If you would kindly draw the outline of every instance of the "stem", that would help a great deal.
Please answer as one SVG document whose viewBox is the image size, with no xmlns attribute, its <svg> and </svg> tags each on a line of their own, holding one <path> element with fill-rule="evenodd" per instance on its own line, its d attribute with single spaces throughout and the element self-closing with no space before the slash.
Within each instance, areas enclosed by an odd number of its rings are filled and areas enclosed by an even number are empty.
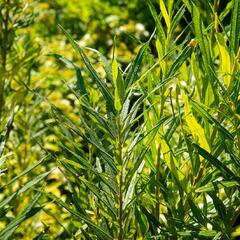
<svg viewBox="0 0 240 240">
<path fill-rule="evenodd" d="M 118 113 L 117 120 L 118 137 L 117 140 L 117 149 L 118 163 L 120 168 L 119 177 L 119 200 L 118 198 L 119 204 L 119 218 L 118 216 L 119 231 L 118 240 L 122 240 L 123 238 L 123 167 L 122 150 L 121 131 L 121 127 L 120 116 Z"/>
<path fill-rule="evenodd" d="M 0 119 L 1 117 L 4 104 L 4 92 L 5 76 L 7 59 L 7 55 L 8 39 L 8 31 L 9 13 L 9 4 L 10 0 L 7 0 L 6 3 L 6 12 L 5 19 L 3 16 L 1 11 L 1 16 L 3 24 L 2 29 L 3 27 L 3 34 L 2 45 L 2 49 L 0 49 L 2 53 L 1 56 L 2 73 L 0 76 Z"/>
<path fill-rule="evenodd" d="M 9 6 L 10 0 L 7 0 L 6 5 L 6 16 L 4 20 L 3 18 L 4 32 L 3 41 L 2 58 L 2 66 L 4 70 L 6 70 L 7 54 L 8 37 L 8 30 L 9 14 Z"/>
<path fill-rule="evenodd" d="M 122 192 L 123 188 L 122 190 L 123 182 L 123 176 L 122 171 L 121 169 L 120 175 L 120 179 L 119 186 L 120 184 L 119 188 L 120 186 L 119 201 L 119 229 L 120 227 L 119 235 L 118 239 L 121 240 L 123 239 L 123 190 Z"/>
<path fill-rule="evenodd" d="M 160 188 L 158 185 L 156 188 L 155 196 L 156 194 L 156 199 L 155 212 L 155 216 L 158 221 L 160 217 L 160 192 L 161 194 L 160 189 Z M 159 182 L 160 180 L 160 147 L 159 145 L 157 150 L 158 152 L 157 158 L 156 173 L 156 182 Z"/>
</svg>

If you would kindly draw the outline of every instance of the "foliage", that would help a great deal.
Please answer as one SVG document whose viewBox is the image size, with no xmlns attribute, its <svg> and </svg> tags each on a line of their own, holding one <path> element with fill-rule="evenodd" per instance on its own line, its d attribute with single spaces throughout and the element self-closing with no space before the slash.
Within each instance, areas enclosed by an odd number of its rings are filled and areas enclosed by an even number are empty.
<svg viewBox="0 0 240 240">
<path fill-rule="evenodd" d="M 1 3 L 1 60 L 2 64 L 1 75 L 1 128 L 1 154 L 0 164 L 2 177 L 0 211 L 1 226 L 0 239 L 216 239 L 232 239 L 239 236 L 239 188 L 240 146 L 239 123 L 240 118 L 239 77 L 240 0 L 234 0 L 223 3 L 219 1 L 170 0 L 150 1 L 133 1 L 128 7 L 126 1 L 72 1 L 57 0 L 49 1 L 29 2 L 30 11 L 20 0 L 12 6 L 8 0 Z M 138 20 L 145 23 L 143 32 L 132 37 L 130 43 L 118 31 L 127 30 L 128 23 L 138 26 Z M 39 36 L 37 41 L 42 47 L 42 53 L 54 53 L 39 59 L 39 49 L 30 36 Z M 89 42 L 83 43 L 80 35 L 90 35 Z M 48 31 L 44 30 L 43 25 L 49 23 Z M 25 8 L 29 19 L 21 12 Z M 46 10 L 41 13 L 36 6 Z M 82 8 L 82 18 L 77 12 Z M 45 40 L 50 46 L 44 48 Z M 22 31 L 23 27 L 27 27 L 29 31 Z M 104 43 L 111 39 L 110 45 Z M 34 229 L 29 229 L 29 222 Z M 127 13 L 121 15 L 125 8 Z M 57 28 L 56 22 L 61 23 Z"/>
</svg>

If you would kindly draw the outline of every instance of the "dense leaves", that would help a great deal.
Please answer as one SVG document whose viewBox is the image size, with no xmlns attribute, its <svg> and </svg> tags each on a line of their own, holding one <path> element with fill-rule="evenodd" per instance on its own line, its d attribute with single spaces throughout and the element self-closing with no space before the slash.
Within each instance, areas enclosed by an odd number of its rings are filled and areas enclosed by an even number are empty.
<svg viewBox="0 0 240 240">
<path fill-rule="evenodd" d="M 163 0 L 157 1 L 67 1 L 63 0 L 45 1 L 23 1 L 1 0 L 0 5 L 0 63 L 0 232 L 0 239 L 206 239 L 233 239 L 240 236 L 239 232 L 240 138 L 239 128 L 240 118 L 239 27 L 240 0 L 224 1 Z"/>
</svg>

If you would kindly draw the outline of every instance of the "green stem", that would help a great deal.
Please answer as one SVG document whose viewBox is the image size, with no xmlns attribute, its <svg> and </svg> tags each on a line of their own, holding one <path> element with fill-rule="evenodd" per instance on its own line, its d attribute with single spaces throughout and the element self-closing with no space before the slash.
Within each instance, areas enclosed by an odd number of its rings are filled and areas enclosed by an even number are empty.
<svg viewBox="0 0 240 240">
<path fill-rule="evenodd" d="M 121 169 L 120 176 L 120 180 L 119 184 L 120 189 L 119 198 L 119 229 L 120 227 L 119 231 L 119 235 L 118 239 L 121 240 L 123 239 L 123 188 L 122 190 L 123 182 L 123 176 L 122 171 Z"/>
<path fill-rule="evenodd" d="M 117 138 L 117 150 L 119 169 L 120 169 L 119 176 L 119 214 L 118 221 L 119 227 L 119 231 L 118 240 L 122 240 L 123 238 L 123 182 L 124 184 L 123 177 L 123 168 L 122 149 L 121 132 L 121 128 L 120 115 L 118 115 L 117 118 L 118 140 Z"/>
<path fill-rule="evenodd" d="M 10 0 L 7 0 L 6 5 L 6 15 L 4 20 L 3 18 L 4 28 L 3 44 L 2 55 L 2 66 L 4 70 L 6 70 L 7 54 L 8 35 L 8 30 L 9 14 L 9 4 Z"/>
<path fill-rule="evenodd" d="M 155 214 L 156 219 L 159 220 L 160 216 L 160 188 L 159 186 L 156 186 L 156 191 L 155 193 L 156 197 Z M 156 182 L 160 182 L 160 145 L 157 150 L 158 152 L 157 158 L 156 173 Z"/>
<path fill-rule="evenodd" d="M 1 15 L 3 26 L 2 24 L 3 32 L 2 45 L 1 64 L 2 66 L 1 65 L 2 70 L 0 76 L 0 117 L 1 119 L 4 102 L 4 92 L 5 76 L 7 59 L 7 55 L 8 39 L 8 32 L 9 14 L 9 6 L 10 0 L 7 0 L 5 4 L 6 4 L 6 8 L 5 19 L 1 11 Z"/>
</svg>

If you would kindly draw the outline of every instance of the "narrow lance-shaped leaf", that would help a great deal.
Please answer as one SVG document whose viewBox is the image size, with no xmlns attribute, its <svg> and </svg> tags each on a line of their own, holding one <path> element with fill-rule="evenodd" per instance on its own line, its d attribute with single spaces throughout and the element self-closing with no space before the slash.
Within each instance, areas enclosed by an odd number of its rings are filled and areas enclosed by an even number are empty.
<svg viewBox="0 0 240 240">
<path fill-rule="evenodd" d="M 140 65 L 143 59 L 144 54 L 149 45 L 149 41 L 144 44 L 143 45 L 140 49 L 137 55 L 131 65 L 130 69 L 127 74 L 125 80 L 125 88 L 127 89 L 136 81 L 138 76 L 138 72 L 140 68 Z"/>
<path fill-rule="evenodd" d="M 87 47 L 84 48 L 87 49 L 91 51 L 96 53 L 99 57 L 101 61 L 103 64 L 104 69 L 106 73 L 106 77 L 108 81 L 109 79 L 112 84 L 113 84 L 112 76 L 111 65 L 108 61 L 107 59 L 102 53 L 95 49 Z"/>
<path fill-rule="evenodd" d="M 230 46 L 232 50 L 236 55 L 237 53 L 239 48 L 240 32 L 240 0 L 233 0 L 233 4 L 231 22 L 230 40 Z"/>
<path fill-rule="evenodd" d="M 97 111 L 91 107 L 88 103 L 84 102 L 85 105 L 82 105 L 84 111 L 88 112 L 89 114 L 95 118 L 97 122 L 96 124 L 105 132 L 110 135 L 114 138 L 116 135 L 116 134 L 113 127 L 111 122 L 110 122 L 103 116 Z"/>
<path fill-rule="evenodd" d="M 126 185 L 126 192 L 123 204 L 123 208 L 125 209 L 125 208 L 129 203 L 132 200 L 136 183 L 137 183 L 139 174 L 142 172 L 145 163 L 144 159 L 143 159 L 148 149 L 147 150 L 147 147 L 145 151 L 138 155 L 140 156 L 136 158 L 138 159 L 134 162 L 134 169 L 130 172 L 129 170 L 129 174 L 128 174 L 130 178 L 127 184 Z"/>
<path fill-rule="evenodd" d="M 80 213 L 69 207 L 69 205 L 64 202 L 60 199 L 54 195 L 49 193 L 44 192 L 43 194 L 44 194 L 54 201 L 57 203 L 55 204 L 57 204 L 65 209 L 74 216 L 86 222 L 98 237 L 102 240 L 112 240 L 114 239 L 101 228 L 94 223 L 86 216 Z"/>
<path fill-rule="evenodd" d="M 79 201 L 79 197 L 77 193 L 74 188 L 74 182 L 73 182 L 69 179 L 68 175 L 63 173 L 64 174 L 68 184 L 69 192 L 71 193 L 71 197 L 73 202 L 75 205 L 77 211 L 82 214 L 85 214 L 85 212 L 82 208 L 81 206 L 81 202 Z"/>
<path fill-rule="evenodd" d="M 170 22 L 170 18 L 167 11 L 165 4 L 163 0 L 160 0 L 160 9 L 162 13 L 164 19 L 167 26 L 168 31 L 169 31 L 171 23 Z"/>
<path fill-rule="evenodd" d="M 206 150 L 206 151 L 210 152 L 210 148 L 205 136 L 204 130 L 201 126 L 197 121 L 193 115 L 189 104 L 188 97 L 185 93 L 184 96 L 184 112 L 186 121 L 189 128 L 194 138 L 199 142 L 200 146 Z"/>
<path fill-rule="evenodd" d="M 229 87 L 231 78 L 230 73 L 231 75 L 231 65 L 230 56 L 227 50 L 226 44 L 223 36 L 219 33 L 215 33 L 215 35 L 218 45 L 220 56 L 220 67 L 221 73 L 225 75 L 223 78 L 224 78 L 224 83 L 226 87 Z"/>
<path fill-rule="evenodd" d="M 31 188 L 42 180 L 50 174 L 52 170 L 51 170 L 47 172 L 39 175 L 38 176 L 27 183 L 18 191 L 18 194 L 20 194 Z"/>
<path fill-rule="evenodd" d="M 217 181 L 215 182 L 211 182 L 203 186 L 196 189 L 195 191 L 198 192 L 208 192 L 213 191 L 217 189 L 236 187 L 236 186 L 239 187 L 240 185 L 240 183 L 236 181 Z"/>
<path fill-rule="evenodd" d="M 62 30 L 73 47 L 80 55 L 85 64 L 89 71 L 89 72 L 99 87 L 100 90 L 106 100 L 106 102 L 109 107 L 111 111 L 111 112 L 115 113 L 114 103 L 113 101 L 113 97 L 105 84 L 101 78 L 100 78 L 87 57 L 80 46 L 76 43 L 68 32 L 60 25 L 59 25 Z"/>
<path fill-rule="evenodd" d="M 54 57 L 68 66 L 74 69 L 76 73 L 77 78 L 77 82 L 76 83 L 77 89 L 79 92 L 81 96 L 88 96 L 85 85 L 84 80 L 82 76 L 81 69 L 73 63 L 73 62 L 66 58 L 62 56 L 57 54 L 53 54 Z"/>
<path fill-rule="evenodd" d="M 47 176 L 49 175 L 51 171 L 48 171 L 48 172 L 41 174 L 35 178 L 31 180 L 28 182 L 16 192 L 12 194 L 6 198 L 2 201 L 0 203 L 0 209 L 7 205 L 10 202 L 16 197 L 29 189 L 30 189 L 35 185 L 39 183 L 41 181 Z"/>
<path fill-rule="evenodd" d="M 86 134 L 85 134 L 77 128 L 76 127 L 72 121 L 68 116 L 64 114 L 60 111 L 53 105 L 53 109 L 57 112 L 58 115 L 56 116 L 61 116 L 65 120 L 67 124 L 65 124 L 71 131 L 81 136 L 82 137 L 94 146 L 100 150 L 102 154 L 101 154 L 102 156 L 109 164 L 114 170 L 116 170 L 116 166 L 114 164 L 112 157 L 106 151 L 102 145 L 101 141 L 100 141 L 95 132 L 92 131 L 86 123 L 84 119 L 80 114 L 80 116 L 83 126 L 86 131 Z M 58 123 L 63 126 L 62 120 L 61 122 L 59 119 Z"/>
<path fill-rule="evenodd" d="M 0 158 L 4 150 L 5 144 L 7 140 L 9 135 L 12 128 L 12 126 L 14 118 L 14 111 L 12 111 L 8 121 L 5 128 L 6 128 L 3 134 L 2 132 L 0 135 Z"/>
<path fill-rule="evenodd" d="M 4 186 L 3 187 L 3 188 L 11 184 L 23 176 L 30 172 L 35 168 L 45 161 L 48 156 L 45 156 L 37 162 L 31 166 L 29 167 L 18 175 L 12 179 Z"/>
<path fill-rule="evenodd" d="M 100 188 L 96 187 L 96 185 L 91 183 L 87 181 L 82 178 L 83 183 L 89 188 L 89 189 L 99 200 L 100 201 L 104 204 L 106 208 L 110 211 L 112 217 L 113 216 L 115 219 L 117 216 L 117 210 L 110 205 L 107 201 L 103 195 L 109 194 L 105 192 L 104 191 L 99 189 Z"/>
<path fill-rule="evenodd" d="M 60 142 L 60 146 L 67 151 L 73 156 L 69 157 L 72 159 L 72 158 L 75 160 L 61 159 L 59 160 L 68 170 L 74 174 L 75 170 L 73 167 L 81 169 L 83 168 L 91 172 L 97 176 L 98 177 L 116 193 L 119 191 L 115 185 L 116 184 L 109 183 L 109 178 L 104 177 L 100 172 L 98 172 L 96 168 L 89 163 L 87 159 L 86 159 L 82 156 L 78 154 L 66 146 L 61 143 Z M 68 138 L 68 140 L 73 146 L 77 147 L 77 145 L 75 142 L 71 141 Z"/>
<path fill-rule="evenodd" d="M 237 179 L 239 182 L 239 176 L 237 176 L 224 164 L 204 149 L 196 144 L 192 143 L 193 145 L 198 151 L 200 155 L 213 165 L 219 170 L 222 172 L 224 172 L 227 176 L 232 178 L 233 179 Z"/>
<path fill-rule="evenodd" d="M 161 23 L 160 18 L 157 14 L 156 10 L 151 0 L 147 0 L 147 3 L 153 17 L 155 21 L 158 33 L 158 35 L 160 39 L 161 42 L 164 43 L 166 39 L 166 35 L 164 31 L 164 29 Z"/>
<path fill-rule="evenodd" d="M 188 199 L 188 202 L 193 214 L 193 216 L 201 225 L 206 226 L 207 224 L 206 220 L 203 215 L 201 211 L 191 199 Z"/>
<path fill-rule="evenodd" d="M 119 70 L 118 64 L 115 55 L 112 64 L 112 76 L 115 90 L 114 99 L 114 103 L 115 109 L 119 112 L 121 111 L 124 100 L 125 90 L 124 81 Z"/>
<path fill-rule="evenodd" d="M 206 118 L 213 126 L 215 125 L 220 132 L 224 135 L 224 137 L 229 139 L 233 141 L 234 139 L 233 135 L 224 127 L 214 118 L 211 116 L 209 112 L 205 109 L 205 105 L 199 103 L 195 101 L 191 100 L 191 104 L 194 110 L 199 113 L 202 117 Z"/>
<path fill-rule="evenodd" d="M 184 5 L 180 7 L 176 14 L 175 14 L 171 23 L 170 29 L 170 33 L 172 33 L 175 29 L 184 15 L 185 11 L 185 9 Z"/>
<path fill-rule="evenodd" d="M 167 67 L 167 63 L 164 58 L 163 55 L 164 57 L 164 47 L 162 42 L 160 42 L 159 38 L 157 38 L 156 43 L 156 47 L 158 55 L 158 56 L 160 63 L 161 69 L 164 76 L 165 76 Z"/>
<path fill-rule="evenodd" d="M 0 230 L 0 235 L 1 239 L 8 239 L 13 233 L 13 232 L 22 222 L 31 217 L 41 210 L 41 207 L 34 207 L 42 194 L 39 192 L 38 192 L 31 201 L 28 206 L 24 209 L 22 213 L 14 219 L 1 231 Z"/>
<path fill-rule="evenodd" d="M 192 48 L 188 46 L 186 46 L 181 52 L 173 64 L 171 68 L 168 73 L 168 77 L 172 77 L 182 65 L 186 60 L 187 60 L 188 56 L 189 58 L 192 52 Z"/>
<path fill-rule="evenodd" d="M 212 198 L 214 206 L 218 213 L 220 218 L 222 218 L 220 219 L 224 221 L 222 222 L 224 222 L 226 215 L 226 209 L 224 203 L 218 198 L 220 197 L 217 197 L 216 191 L 211 191 L 213 192 L 208 192 L 208 195 Z"/>
<path fill-rule="evenodd" d="M 87 124 L 82 116 L 80 116 L 83 126 L 86 132 L 86 134 L 83 134 L 83 137 L 90 142 L 93 146 L 97 148 L 101 151 L 101 155 L 109 164 L 112 168 L 114 170 L 116 170 L 116 166 L 115 165 L 112 157 L 106 150 L 102 144 L 101 141 L 95 132 L 92 130 L 90 128 Z"/>
<path fill-rule="evenodd" d="M 161 151 L 164 157 L 166 164 L 176 178 L 177 179 L 180 181 L 182 181 L 184 179 L 184 175 L 179 169 L 179 164 L 177 160 L 173 155 L 168 145 L 164 139 L 163 137 L 161 140 Z"/>
<path fill-rule="evenodd" d="M 214 83 L 215 79 L 214 72 L 214 68 L 212 60 L 210 51 L 210 47 L 209 42 L 205 34 L 205 29 L 202 20 L 199 10 L 195 4 L 193 2 L 192 4 L 192 11 L 193 21 L 195 32 L 200 48 L 202 55 L 204 66 L 207 76 L 212 88 L 213 88 Z M 216 99 L 216 94 L 215 97 Z"/>
</svg>

